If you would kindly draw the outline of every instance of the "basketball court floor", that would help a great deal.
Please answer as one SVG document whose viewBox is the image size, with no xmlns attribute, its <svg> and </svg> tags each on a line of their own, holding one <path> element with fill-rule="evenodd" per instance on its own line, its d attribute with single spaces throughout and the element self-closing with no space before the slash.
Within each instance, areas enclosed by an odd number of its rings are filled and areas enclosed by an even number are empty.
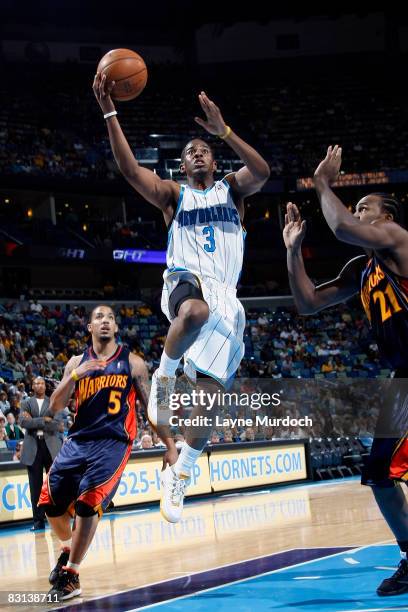
<svg viewBox="0 0 408 612">
<path fill-rule="evenodd" d="M 103 517 L 89 552 L 81 567 L 82 596 L 62 605 L 40 606 L 36 609 L 63 609 L 77 612 L 106 610 L 115 611 L 154 609 L 168 611 L 206 612 L 276 610 L 280 611 L 377 612 L 385 610 L 408 610 L 408 595 L 382 599 L 374 593 L 378 583 L 393 572 L 399 561 L 399 552 L 375 504 L 370 489 L 360 486 L 358 479 L 351 479 L 304 485 L 295 485 L 247 493 L 239 493 L 187 502 L 182 523 L 173 526 L 162 519 L 157 506 L 141 510 L 112 512 Z M 17 610 L 5 602 L 5 591 L 48 591 L 47 577 L 58 556 L 58 543 L 49 530 L 33 535 L 26 526 L 0 530 L 0 569 L 3 610 Z M 20 611 L 35 610 L 33 605 L 18 605 Z"/>
</svg>

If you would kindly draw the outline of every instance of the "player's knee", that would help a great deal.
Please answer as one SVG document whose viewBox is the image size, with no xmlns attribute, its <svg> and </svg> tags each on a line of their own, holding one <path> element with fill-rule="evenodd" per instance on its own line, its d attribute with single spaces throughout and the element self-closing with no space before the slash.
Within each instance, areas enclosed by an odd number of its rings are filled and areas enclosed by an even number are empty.
<svg viewBox="0 0 408 612">
<path fill-rule="evenodd" d="M 66 513 L 67 509 L 67 507 L 62 505 L 45 504 L 41 504 L 41 506 L 44 510 L 47 517 L 54 518 L 56 518 L 62 516 Z"/>
<path fill-rule="evenodd" d="M 93 507 L 86 503 L 80 500 L 78 500 L 75 504 L 75 512 L 77 516 L 84 518 L 88 518 L 98 514 L 98 513 Z"/>
<path fill-rule="evenodd" d="M 178 315 L 182 320 L 185 328 L 187 332 L 193 332 L 198 330 L 207 322 L 209 315 L 209 309 L 207 304 L 203 301 L 195 301 L 187 300 L 180 308 Z"/>
</svg>

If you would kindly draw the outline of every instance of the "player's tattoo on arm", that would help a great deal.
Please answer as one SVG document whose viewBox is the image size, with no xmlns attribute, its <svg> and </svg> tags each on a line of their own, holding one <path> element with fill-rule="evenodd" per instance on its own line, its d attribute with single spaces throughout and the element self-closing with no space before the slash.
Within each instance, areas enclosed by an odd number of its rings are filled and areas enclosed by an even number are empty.
<svg viewBox="0 0 408 612">
<path fill-rule="evenodd" d="M 144 362 L 141 358 L 134 355 L 131 355 L 130 359 L 131 363 L 131 372 L 133 383 L 136 389 L 138 396 L 140 402 L 144 410 L 147 410 L 148 401 L 150 390 L 149 392 L 148 372 L 147 368 Z"/>
</svg>

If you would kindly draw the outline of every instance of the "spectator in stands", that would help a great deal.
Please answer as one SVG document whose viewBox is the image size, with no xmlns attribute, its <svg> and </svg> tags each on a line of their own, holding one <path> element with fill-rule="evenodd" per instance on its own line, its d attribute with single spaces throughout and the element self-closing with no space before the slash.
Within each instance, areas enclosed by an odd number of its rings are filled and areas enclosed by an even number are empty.
<svg viewBox="0 0 408 612">
<path fill-rule="evenodd" d="M 217 431 L 215 429 L 213 432 L 212 430 L 211 436 L 209 442 L 211 444 L 219 444 L 220 442 L 220 437 Z"/>
<path fill-rule="evenodd" d="M 30 301 L 30 309 L 32 313 L 39 316 L 42 313 L 43 309 L 42 305 L 35 299 L 35 300 Z"/>
<path fill-rule="evenodd" d="M 161 439 L 160 439 L 155 431 L 154 430 L 152 434 L 152 438 L 153 446 L 156 448 L 166 448 L 166 446 Z"/>
<path fill-rule="evenodd" d="M 329 373 L 333 371 L 334 369 L 333 361 L 330 357 L 329 359 L 322 363 L 321 370 L 322 373 Z"/>
<path fill-rule="evenodd" d="M 14 417 L 17 422 L 19 421 L 20 410 L 19 403 L 19 397 L 15 395 L 11 397 L 10 402 L 10 406 L 9 408 L 5 413 L 6 418 L 9 413 L 12 413 Z"/>
<path fill-rule="evenodd" d="M 20 402 L 23 400 L 28 398 L 29 397 L 27 392 L 26 391 L 24 382 L 19 382 L 17 385 L 18 392 L 19 394 Z"/>
<path fill-rule="evenodd" d="M 265 428 L 260 425 L 258 425 L 255 431 L 255 435 L 254 440 L 257 441 L 264 440 L 265 438 L 264 429 Z"/>
<path fill-rule="evenodd" d="M 341 358 L 338 354 L 334 358 L 334 369 L 338 372 L 342 372 L 346 371 L 346 366 L 342 363 Z"/>
<path fill-rule="evenodd" d="M 234 441 L 233 435 L 231 429 L 225 429 L 224 432 L 222 442 L 227 443 L 233 443 Z"/>
<path fill-rule="evenodd" d="M 8 361 L 6 361 L 5 366 L 6 367 L 11 369 L 15 372 L 23 373 L 25 370 L 25 366 L 21 363 L 18 362 L 16 356 L 14 352 L 10 352 L 10 355 Z"/>
<path fill-rule="evenodd" d="M 0 442 L 5 442 L 8 440 L 6 430 L 4 426 L 0 426 Z"/>
<path fill-rule="evenodd" d="M 281 370 L 283 375 L 286 376 L 290 376 L 291 372 L 293 368 L 293 361 L 290 355 L 286 355 L 282 361 Z"/>
<path fill-rule="evenodd" d="M 46 395 L 46 387 L 45 380 L 41 377 L 36 377 L 33 382 L 33 396 L 23 401 L 21 407 L 22 411 L 21 426 L 27 430 L 21 458 L 21 462 L 27 466 L 34 523 L 31 531 L 43 530 L 45 526 L 45 516 L 44 509 L 37 506 L 38 501 L 43 481 L 43 468 L 48 472 L 54 459 L 61 447 L 61 441 L 57 434 L 61 417 L 57 414 L 54 418 L 49 411 L 49 399 Z"/>
<path fill-rule="evenodd" d="M 253 442 L 255 439 L 255 432 L 253 428 L 254 427 L 247 427 L 243 433 L 241 434 L 241 438 L 242 442 Z"/>
<path fill-rule="evenodd" d="M 0 394 L 0 411 L 4 417 L 6 412 L 10 409 L 10 404 L 7 398 L 7 394 L 5 391 L 1 391 Z"/>
<path fill-rule="evenodd" d="M 3 341 L 2 337 L 0 337 L 0 363 L 3 364 L 6 362 L 6 350 Z"/>
<path fill-rule="evenodd" d="M 15 418 L 12 412 L 7 413 L 7 424 L 5 428 L 7 436 L 9 440 L 20 440 L 24 439 L 24 435 L 23 431 L 16 423 Z"/>
<path fill-rule="evenodd" d="M 274 436 L 274 428 L 271 426 L 266 426 L 264 430 L 264 439 L 267 440 L 272 440 Z"/>
<path fill-rule="evenodd" d="M 56 305 L 54 309 L 51 311 L 51 315 L 53 319 L 60 320 L 63 316 L 63 314 L 61 310 L 61 306 L 60 305 Z"/>
<path fill-rule="evenodd" d="M 153 448 L 153 443 L 151 434 L 145 433 L 141 438 L 138 448 L 141 450 L 145 450 Z"/>
<path fill-rule="evenodd" d="M 22 442 L 18 442 L 16 445 L 15 450 L 13 456 L 13 461 L 20 461 L 21 459 L 21 455 L 23 444 Z"/>
<path fill-rule="evenodd" d="M 55 359 L 58 362 L 60 362 L 65 365 L 68 362 L 69 358 L 67 354 L 67 350 L 65 347 L 63 350 L 59 352 Z"/>
</svg>

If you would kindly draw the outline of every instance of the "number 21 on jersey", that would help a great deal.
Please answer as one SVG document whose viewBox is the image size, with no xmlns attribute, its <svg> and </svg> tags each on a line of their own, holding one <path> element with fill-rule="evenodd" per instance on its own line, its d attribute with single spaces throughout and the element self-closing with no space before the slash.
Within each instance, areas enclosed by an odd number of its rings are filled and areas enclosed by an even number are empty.
<svg viewBox="0 0 408 612">
<path fill-rule="evenodd" d="M 383 323 L 387 320 L 394 314 L 402 310 L 401 306 L 399 304 L 395 293 L 391 285 L 388 283 L 384 291 L 377 290 L 373 293 L 372 298 L 374 303 L 379 302 L 380 306 L 381 314 L 381 319 Z"/>
</svg>

